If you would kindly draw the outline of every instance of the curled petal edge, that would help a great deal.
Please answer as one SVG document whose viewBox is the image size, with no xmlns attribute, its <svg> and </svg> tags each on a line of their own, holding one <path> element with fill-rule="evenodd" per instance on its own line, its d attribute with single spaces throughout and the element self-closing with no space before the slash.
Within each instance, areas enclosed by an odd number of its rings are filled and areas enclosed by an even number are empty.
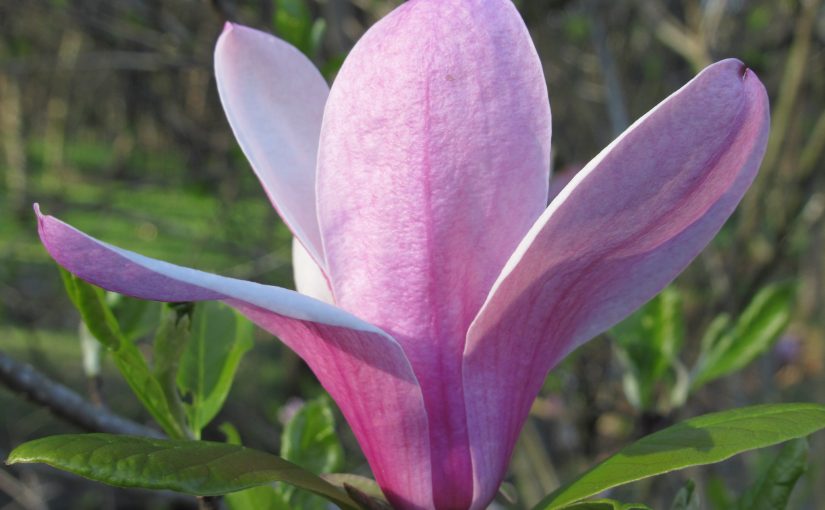
<svg viewBox="0 0 825 510">
<path fill-rule="evenodd" d="M 402 349 L 394 339 L 379 329 L 338 308 L 290 290 L 220 276 L 163 262 L 112 246 L 89 236 L 52 216 L 43 215 L 35 203 L 40 237 L 49 254 L 63 267 L 82 279 L 109 290 L 143 299 L 172 302 L 181 301 L 220 300 L 235 308 L 264 329 L 274 334 L 304 359 L 339 406 L 359 441 L 378 481 L 390 500 L 400 508 L 428 508 L 432 503 L 427 416 L 418 382 Z M 410 469 L 396 469 L 399 464 Z"/>
</svg>

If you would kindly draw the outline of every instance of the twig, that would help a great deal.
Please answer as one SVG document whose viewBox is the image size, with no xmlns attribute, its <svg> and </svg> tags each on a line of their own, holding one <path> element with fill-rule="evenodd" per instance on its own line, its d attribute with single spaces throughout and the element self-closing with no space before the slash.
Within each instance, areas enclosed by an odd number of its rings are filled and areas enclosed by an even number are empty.
<svg viewBox="0 0 825 510">
<path fill-rule="evenodd" d="M 776 104 L 772 109 L 771 133 L 765 155 L 761 166 L 764 170 L 763 175 L 753 183 L 747 199 L 743 202 L 741 216 L 743 220 L 738 233 L 740 240 L 751 240 L 764 217 L 760 212 L 765 210 L 767 200 L 768 210 L 781 211 L 786 189 L 783 185 L 797 172 L 785 172 L 789 175 L 783 175 L 780 166 L 782 151 L 791 122 L 797 122 L 794 113 L 800 98 L 799 92 L 805 80 L 808 60 L 810 56 L 816 16 L 821 0 L 812 0 L 803 3 L 794 28 L 794 39 L 790 50 L 785 58 L 785 66 Z M 780 220 L 787 222 L 789 214 L 779 215 Z M 780 209 L 772 209 L 777 203 Z M 770 241 L 776 241 L 776 236 Z"/>
<path fill-rule="evenodd" d="M 642 12 L 655 28 L 655 34 L 660 41 L 689 62 L 697 72 L 711 63 L 712 59 L 702 37 L 692 31 L 662 7 L 658 2 L 651 0 L 640 1 Z"/>
<path fill-rule="evenodd" d="M 0 382 L 10 389 L 24 396 L 31 401 L 44 406 L 58 416 L 87 431 L 134 435 L 160 438 L 164 437 L 161 433 L 117 415 L 106 409 L 96 406 L 71 389 L 52 380 L 29 365 L 15 361 L 0 350 Z"/>
<path fill-rule="evenodd" d="M 590 2 L 587 7 L 591 23 L 591 36 L 596 54 L 600 62 L 601 72 L 604 79 L 605 95 L 611 125 L 613 138 L 619 136 L 629 125 L 627 110 L 625 106 L 624 96 L 613 56 L 608 43 L 606 30 L 600 7 L 594 2 Z"/>
<path fill-rule="evenodd" d="M 7 495 L 25 510 L 48 510 L 48 506 L 42 497 L 35 491 L 3 470 L 0 470 L 0 490 Z"/>
<path fill-rule="evenodd" d="M 221 496 L 197 496 L 198 506 L 198 510 L 220 510 L 221 506 Z"/>
</svg>

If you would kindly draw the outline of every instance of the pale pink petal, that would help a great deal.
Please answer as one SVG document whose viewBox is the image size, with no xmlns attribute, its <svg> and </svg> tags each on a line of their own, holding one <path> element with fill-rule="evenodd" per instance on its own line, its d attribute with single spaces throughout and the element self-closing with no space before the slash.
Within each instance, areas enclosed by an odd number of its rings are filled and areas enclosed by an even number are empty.
<svg viewBox="0 0 825 510">
<path fill-rule="evenodd" d="M 769 129 L 769 110 L 766 92 L 757 77 L 738 60 L 727 60 L 711 66 L 637 122 L 592 161 L 559 194 L 523 240 L 501 274 L 468 334 L 464 378 L 479 500 L 491 497 L 504 473 L 515 440 L 548 370 L 572 349 L 619 321 L 652 297 L 676 277 L 717 233 L 753 180 L 764 153 Z"/>
<path fill-rule="evenodd" d="M 278 337 L 305 360 L 337 403 L 353 430 L 379 482 L 393 502 L 400 508 L 426 508 L 432 505 L 427 418 L 419 385 L 399 344 L 383 331 L 340 309 L 286 289 L 223 277 L 155 260 L 98 241 L 51 216 L 41 215 L 38 209 L 39 231 L 43 244 L 57 262 L 78 277 L 109 290 L 144 299 L 163 301 L 221 300 L 241 311 L 255 323 Z"/>
<path fill-rule="evenodd" d="M 461 385 L 461 359 L 466 331 L 506 259 L 546 205 L 549 165 L 550 117 L 547 93 L 540 63 L 525 26 L 510 0 L 416 0 L 402 5 L 369 30 L 352 51 L 334 83 L 325 113 L 319 156 L 319 215 L 329 275 L 337 303 L 392 334 L 403 346 L 423 387 L 431 422 L 436 506 L 447 508 L 468 506 L 471 496 L 471 477 Z"/>
<path fill-rule="evenodd" d="M 334 300 L 326 278 L 323 272 L 297 238 L 293 238 L 292 247 L 292 260 L 294 278 L 297 291 L 303 294 L 314 298 L 329 304 L 334 304 Z"/>
<path fill-rule="evenodd" d="M 219 93 L 227 117 L 239 143 L 271 201 L 285 222 L 319 264 L 323 264 L 324 259 L 316 214 L 315 197 L 316 156 L 323 112 L 329 89 L 324 79 L 315 67 L 299 50 L 271 35 L 246 27 L 228 23 L 215 48 L 215 71 Z"/>
</svg>

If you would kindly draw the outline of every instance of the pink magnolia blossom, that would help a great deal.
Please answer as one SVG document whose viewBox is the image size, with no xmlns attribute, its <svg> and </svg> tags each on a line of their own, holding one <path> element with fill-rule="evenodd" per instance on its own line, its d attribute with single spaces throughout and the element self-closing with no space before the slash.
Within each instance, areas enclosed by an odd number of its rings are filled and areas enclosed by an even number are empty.
<svg viewBox="0 0 825 510">
<path fill-rule="evenodd" d="M 38 214 L 41 239 L 55 260 L 78 276 L 107 289 L 140 298 L 164 301 L 221 300 L 236 308 L 299 353 L 333 397 L 352 428 L 381 487 L 395 507 L 403 509 L 461 509 L 486 507 L 503 479 L 515 441 L 548 371 L 572 350 L 628 315 L 673 280 L 721 228 L 754 178 L 765 149 L 769 123 L 768 100 L 761 82 L 739 60 L 715 63 L 636 122 L 589 163 L 547 206 L 550 159 L 550 109 L 541 65 L 528 33 L 511 0 L 410 0 L 372 27 L 354 47 L 330 91 L 318 71 L 296 49 L 273 37 L 242 26 L 228 25 L 216 45 L 215 66 L 221 100 L 236 136 L 274 206 L 294 233 L 298 292 L 214 275 L 155 260 L 97 241 L 53 217 Z"/>
</svg>

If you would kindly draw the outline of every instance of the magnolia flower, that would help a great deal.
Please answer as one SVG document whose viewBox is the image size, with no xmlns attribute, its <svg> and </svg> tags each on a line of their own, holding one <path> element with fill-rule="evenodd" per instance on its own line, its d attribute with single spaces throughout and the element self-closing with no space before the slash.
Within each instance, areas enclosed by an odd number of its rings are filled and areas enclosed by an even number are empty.
<svg viewBox="0 0 825 510">
<path fill-rule="evenodd" d="M 351 51 L 330 91 L 318 71 L 297 50 L 272 36 L 229 23 L 216 45 L 215 66 L 221 100 L 235 134 L 271 201 L 296 237 L 296 280 L 303 293 L 209 274 L 155 260 L 97 241 L 53 217 L 38 214 L 41 239 L 55 260 L 79 277 L 110 290 L 140 298 L 164 301 L 222 300 L 237 309 L 299 353 L 334 398 L 354 432 L 380 486 L 395 508 L 484 509 L 503 479 L 515 441 L 548 371 L 572 350 L 628 315 L 672 281 L 720 229 L 755 177 L 768 137 L 769 113 L 765 90 L 755 75 L 736 59 L 715 63 L 644 116 L 586 165 L 547 207 L 550 160 L 550 109 L 541 65 L 528 33 L 511 0 L 410 0 L 372 27 Z"/>
</svg>

